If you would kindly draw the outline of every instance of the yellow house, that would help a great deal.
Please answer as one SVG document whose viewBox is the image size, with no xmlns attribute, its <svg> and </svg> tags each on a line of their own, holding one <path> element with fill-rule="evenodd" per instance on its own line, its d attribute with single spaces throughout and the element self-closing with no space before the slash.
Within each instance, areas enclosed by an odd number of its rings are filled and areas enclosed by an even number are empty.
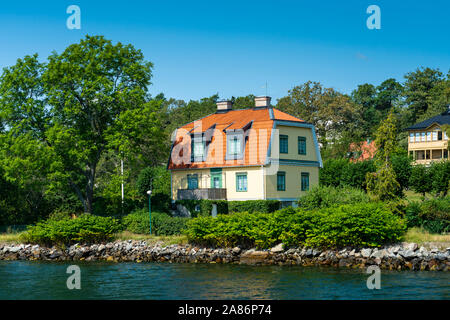
<svg viewBox="0 0 450 320">
<path fill-rule="evenodd" d="M 408 144 L 408 150 L 411 157 L 413 157 L 415 164 L 423 164 L 428 165 L 434 161 L 448 160 L 448 137 L 445 131 L 442 130 L 442 126 L 450 123 L 450 106 L 447 111 L 441 114 L 414 125 L 406 129 L 409 133 Z"/>
<path fill-rule="evenodd" d="M 258 200 L 267 199 L 274 199 L 282 201 L 283 205 L 292 205 L 304 193 L 314 185 L 318 184 L 319 172 L 322 162 L 314 126 L 313 125 L 274 108 L 270 104 L 271 97 L 255 97 L 255 107 L 249 109 L 233 110 L 231 101 L 221 101 L 217 103 L 217 112 L 178 128 L 174 134 L 171 153 L 167 167 L 171 172 L 171 192 L 173 200 L 192 199 Z"/>
</svg>

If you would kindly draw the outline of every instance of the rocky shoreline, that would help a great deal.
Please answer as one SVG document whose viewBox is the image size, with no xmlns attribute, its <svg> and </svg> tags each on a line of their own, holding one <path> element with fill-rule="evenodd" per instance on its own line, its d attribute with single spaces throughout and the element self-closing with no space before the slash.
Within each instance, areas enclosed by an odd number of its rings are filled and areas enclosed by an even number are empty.
<svg viewBox="0 0 450 320">
<path fill-rule="evenodd" d="M 206 248 L 189 245 L 176 245 L 164 246 L 160 243 L 154 244 L 148 244 L 144 241 L 135 241 L 129 240 L 100 244 L 86 245 L 76 244 L 64 249 L 56 247 L 45 247 L 37 245 L 23 244 L 0 244 L 0 260 L 15 260 L 70 261 L 100 261 L 123 262 L 159 262 L 194 263 L 226 263 L 260 265 L 291 265 L 314 266 L 328 266 L 348 268 L 364 268 L 370 265 L 378 265 L 380 269 L 395 270 L 417 270 L 450 271 L 450 248 L 443 249 L 420 247 L 414 243 L 405 243 L 378 248 L 346 248 L 339 250 L 322 250 L 310 248 L 296 248 L 284 249 L 281 244 L 269 250 L 243 249 L 239 247 L 231 248 Z"/>
</svg>

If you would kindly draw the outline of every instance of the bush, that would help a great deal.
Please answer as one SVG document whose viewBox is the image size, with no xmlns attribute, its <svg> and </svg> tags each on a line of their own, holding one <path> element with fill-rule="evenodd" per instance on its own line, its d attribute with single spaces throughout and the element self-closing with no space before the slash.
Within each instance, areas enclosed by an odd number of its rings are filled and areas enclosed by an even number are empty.
<svg viewBox="0 0 450 320">
<path fill-rule="evenodd" d="M 376 171 L 375 165 L 373 160 L 360 161 L 356 162 L 351 162 L 347 159 L 327 159 L 324 163 L 322 168 L 319 173 L 319 179 L 320 185 L 337 187 L 342 186 L 348 186 L 366 190 L 366 175 L 367 173 Z"/>
<path fill-rule="evenodd" d="M 445 197 L 447 195 L 450 188 L 450 161 L 443 161 L 439 162 L 433 162 L 430 167 L 431 183 L 431 189 L 436 195 Z"/>
<path fill-rule="evenodd" d="M 298 203 L 300 207 L 307 210 L 311 210 L 319 208 L 324 208 L 342 205 L 347 204 L 368 203 L 370 200 L 369 196 L 362 190 L 350 187 L 343 187 L 321 186 L 315 186 L 303 196 L 299 199 Z"/>
<path fill-rule="evenodd" d="M 421 227 L 432 233 L 446 233 L 450 232 L 450 196 L 442 199 L 433 199 L 420 202 L 413 202 L 409 203 L 405 210 L 406 211 L 406 215 L 408 227 Z"/>
<path fill-rule="evenodd" d="M 39 223 L 35 226 L 30 226 L 22 236 L 22 240 L 28 243 L 37 243 L 47 245 L 57 244 L 58 245 L 67 245 L 78 242 L 83 243 L 96 243 L 111 240 L 114 234 L 120 230 L 120 225 L 117 220 L 109 217 L 102 217 L 88 214 L 84 214 L 77 218 L 73 219 L 65 218 L 61 220 L 54 220 L 50 219 Z"/>
<path fill-rule="evenodd" d="M 152 220 L 152 234 L 157 235 L 176 235 L 181 234 L 186 227 L 187 218 L 176 217 L 172 217 L 165 213 L 157 212 L 151 212 Z M 130 214 L 122 218 L 122 224 L 124 229 L 133 233 L 142 234 L 148 234 L 150 229 L 149 218 L 149 212 L 145 209 L 140 209 L 142 210 L 137 210 Z"/>
<path fill-rule="evenodd" d="M 213 204 L 217 204 L 217 210 L 218 214 L 225 214 L 239 212 L 261 212 L 266 213 L 273 212 L 280 209 L 281 205 L 281 202 L 277 200 L 257 200 L 237 201 L 215 200 L 179 200 L 175 203 L 185 206 L 190 212 L 192 217 L 203 216 L 210 216 L 211 214 Z M 198 208 L 200 210 L 195 210 Z"/>
<path fill-rule="evenodd" d="M 411 174 L 409 181 L 409 187 L 416 192 L 422 194 L 424 197 L 426 192 L 427 193 L 431 192 L 432 188 L 432 177 L 428 168 L 423 165 L 416 165 L 412 167 Z"/>
<path fill-rule="evenodd" d="M 281 206 L 281 202 L 277 200 L 249 200 L 245 201 L 228 201 L 228 210 L 233 213 L 238 212 L 248 212 L 252 213 L 253 212 L 270 213 L 279 210 Z"/>
<path fill-rule="evenodd" d="M 288 208 L 271 213 L 251 213 L 245 212 L 228 215 L 220 215 L 216 218 L 208 217 L 198 217 L 188 221 L 186 233 L 190 242 L 205 245 L 222 247 L 239 245 L 247 247 L 256 246 L 263 248 L 268 248 L 282 241 L 287 246 L 298 246 L 302 245 L 320 247 L 366 246 L 375 247 L 387 243 L 399 241 L 406 228 L 404 220 L 390 212 L 388 208 L 382 203 L 363 203 L 355 205 L 347 205 L 317 210 L 309 210 Z"/>
</svg>

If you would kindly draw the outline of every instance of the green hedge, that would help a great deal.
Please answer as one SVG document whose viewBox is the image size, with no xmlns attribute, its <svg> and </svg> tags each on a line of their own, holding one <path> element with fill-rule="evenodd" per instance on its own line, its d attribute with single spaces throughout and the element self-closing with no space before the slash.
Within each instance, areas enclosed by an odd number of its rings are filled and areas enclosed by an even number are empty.
<svg viewBox="0 0 450 320">
<path fill-rule="evenodd" d="M 22 236 L 22 241 L 29 243 L 37 243 L 47 245 L 55 244 L 59 245 L 63 244 L 66 245 L 74 243 L 96 243 L 111 240 L 114 234 L 120 230 L 120 223 L 115 219 L 108 217 L 102 217 L 88 214 L 84 214 L 79 217 L 74 219 L 66 218 L 59 220 L 50 219 L 39 223 L 35 226 L 30 226 Z"/>
<path fill-rule="evenodd" d="M 333 207 L 346 204 L 351 204 L 366 203 L 370 202 L 370 198 L 363 190 L 350 187 L 343 187 L 321 186 L 315 186 L 303 196 L 299 198 L 298 204 L 302 208 L 308 210 L 312 210 L 316 209 L 321 208 Z"/>
<path fill-rule="evenodd" d="M 450 197 L 446 197 L 441 199 L 433 199 L 420 202 L 412 202 L 405 208 L 408 227 L 421 227 L 432 233 L 446 233 L 450 232 Z"/>
<path fill-rule="evenodd" d="M 181 234 L 186 227 L 187 218 L 176 217 L 172 217 L 165 213 L 157 212 L 152 212 L 152 234 L 157 235 L 176 235 Z M 131 232 L 139 234 L 148 234 L 150 225 L 149 224 L 149 212 L 145 209 L 141 209 L 134 212 L 122 218 L 122 224 L 124 229 Z"/>
<path fill-rule="evenodd" d="M 281 205 L 281 202 L 277 200 L 257 200 L 237 201 L 215 200 L 179 200 L 175 203 L 185 206 L 190 212 L 192 217 L 203 216 L 210 216 L 211 214 L 213 204 L 217 204 L 217 210 L 218 214 L 224 214 L 240 212 L 258 212 L 267 213 L 274 212 L 280 209 Z M 197 212 L 196 208 L 200 209 Z"/>
<path fill-rule="evenodd" d="M 208 217 L 198 217 L 188 221 L 186 233 L 190 242 L 197 244 L 220 247 L 240 245 L 245 247 L 256 246 L 263 248 L 269 248 L 282 241 L 287 246 L 339 247 L 354 246 L 376 247 L 386 243 L 396 242 L 400 240 L 406 228 L 404 220 L 394 214 L 382 203 L 364 203 L 353 205 L 345 205 L 337 207 L 314 210 L 295 209 L 291 207 L 271 213 L 251 213 L 245 212 L 228 215 L 220 215 L 216 218 Z"/>
</svg>

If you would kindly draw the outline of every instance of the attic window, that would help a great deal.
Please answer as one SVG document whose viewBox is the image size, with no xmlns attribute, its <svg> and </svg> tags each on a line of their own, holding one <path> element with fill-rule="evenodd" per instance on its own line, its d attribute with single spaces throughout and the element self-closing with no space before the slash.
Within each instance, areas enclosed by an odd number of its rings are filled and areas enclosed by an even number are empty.
<svg viewBox="0 0 450 320">
<path fill-rule="evenodd" d="M 192 162 L 198 162 L 205 161 L 206 155 L 206 143 L 201 135 L 198 137 L 193 137 L 191 141 L 191 158 Z"/>
<path fill-rule="evenodd" d="M 227 133 L 227 149 L 226 160 L 242 159 L 243 155 L 243 133 L 238 131 L 238 132 Z"/>
</svg>

